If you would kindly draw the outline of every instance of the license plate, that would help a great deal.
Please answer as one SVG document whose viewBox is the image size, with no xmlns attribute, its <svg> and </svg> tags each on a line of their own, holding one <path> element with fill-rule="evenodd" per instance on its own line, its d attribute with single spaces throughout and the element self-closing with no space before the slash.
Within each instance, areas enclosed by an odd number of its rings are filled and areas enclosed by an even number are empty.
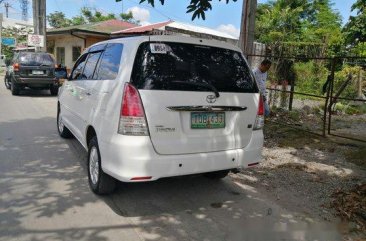
<svg viewBox="0 0 366 241">
<path fill-rule="evenodd" d="M 225 128 L 225 112 L 195 112 L 191 113 L 191 128 L 194 129 L 208 129 L 221 128 Z"/>
<path fill-rule="evenodd" d="M 35 75 L 43 75 L 44 73 L 44 71 L 38 70 L 32 70 L 32 74 Z"/>
</svg>

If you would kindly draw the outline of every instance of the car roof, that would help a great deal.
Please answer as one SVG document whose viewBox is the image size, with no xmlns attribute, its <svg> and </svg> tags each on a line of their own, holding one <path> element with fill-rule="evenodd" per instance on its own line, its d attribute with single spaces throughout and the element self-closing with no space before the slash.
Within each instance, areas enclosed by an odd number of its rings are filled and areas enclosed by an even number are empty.
<svg viewBox="0 0 366 241">
<path fill-rule="evenodd" d="M 212 40 L 203 38 L 190 37 L 178 35 L 153 35 L 149 36 L 145 36 L 125 37 L 117 38 L 99 42 L 93 45 L 88 48 L 89 49 L 96 46 L 101 44 L 114 43 L 131 44 L 131 45 L 135 44 L 139 45 L 144 42 L 154 41 L 161 42 L 168 42 L 185 43 L 199 45 L 215 47 L 233 50 L 236 51 L 241 51 L 239 47 L 226 42 L 216 40 Z"/>
</svg>

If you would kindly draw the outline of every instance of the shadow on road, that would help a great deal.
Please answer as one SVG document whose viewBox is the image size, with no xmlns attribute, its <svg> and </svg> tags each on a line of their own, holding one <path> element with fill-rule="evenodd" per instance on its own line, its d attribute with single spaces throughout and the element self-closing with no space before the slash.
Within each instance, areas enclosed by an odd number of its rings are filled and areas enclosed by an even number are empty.
<svg viewBox="0 0 366 241">
<path fill-rule="evenodd" d="M 0 168 L 1 172 L 0 183 L 1 198 L 0 215 L 0 236 L 7 240 L 13 239 L 36 240 L 107 240 L 106 232 L 117 232 L 129 230 L 142 239 L 149 240 L 241 240 L 248 238 L 254 240 L 270 240 L 279 240 L 284 237 L 299 240 L 308 240 L 314 238 L 332 240 L 338 240 L 338 236 L 330 228 L 323 225 L 302 222 L 294 215 L 285 214 L 279 207 L 262 199 L 254 188 L 233 181 L 229 178 L 219 181 L 210 180 L 200 176 L 192 176 L 176 178 L 168 178 L 149 183 L 127 184 L 119 183 L 116 193 L 109 196 L 94 196 L 88 186 L 86 160 L 86 152 L 76 140 L 63 140 L 57 134 L 55 118 L 46 117 L 38 119 L 27 119 L 0 123 Z"/>
</svg>

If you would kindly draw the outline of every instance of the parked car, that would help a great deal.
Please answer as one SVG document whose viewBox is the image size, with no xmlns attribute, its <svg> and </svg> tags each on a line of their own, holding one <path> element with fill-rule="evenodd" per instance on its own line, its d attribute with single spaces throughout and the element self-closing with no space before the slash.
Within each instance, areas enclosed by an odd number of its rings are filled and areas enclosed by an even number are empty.
<svg viewBox="0 0 366 241">
<path fill-rule="evenodd" d="M 116 181 L 129 182 L 153 181 L 165 177 L 202 173 L 211 178 L 223 178 L 232 170 L 254 166 L 260 162 L 263 142 L 263 102 L 252 73 L 240 49 L 235 46 L 217 41 L 177 36 L 141 36 L 137 37 L 110 40 L 96 44 L 87 49 L 76 62 L 69 78 L 60 89 L 58 100 L 57 123 L 60 136 L 66 138 L 74 136 L 88 152 L 88 176 L 91 189 L 98 194 L 110 193 L 114 190 Z"/>
<path fill-rule="evenodd" d="M 5 79 L 4 78 L 6 87 L 10 89 L 13 95 L 19 95 L 21 90 L 27 87 L 33 89 L 49 89 L 52 95 L 57 95 L 59 86 L 58 79 L 55 75 L 55 61 L 51 55 L 47 53 L 35 52 L 20 52 L 15 54 L 13 59 L 11 62 L 11 66 L 7 68 Z"/>
</svg>

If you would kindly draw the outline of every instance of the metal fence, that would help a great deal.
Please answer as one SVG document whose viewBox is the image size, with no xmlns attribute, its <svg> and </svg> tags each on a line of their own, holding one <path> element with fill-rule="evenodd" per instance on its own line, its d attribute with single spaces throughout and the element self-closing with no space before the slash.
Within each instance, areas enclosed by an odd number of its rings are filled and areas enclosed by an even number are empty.
<svg viewBox="0 0 366 241">
<path fill-rule="evenodd" d="M 270 59 L 273 63 L 267 80 L 270 84 L 267 88 L 267 99 L 273 114 L 268 119 L 268 121 L 317 134 L 324 136 L 328 134 L 360 141 L 366 142 L 366 105 L 364 81 L 365 80 L 366 57 L 319 57 L 293 56 L 279 56 L 256 54 L 246 56 L 250 59 Z"/>
</svg>

